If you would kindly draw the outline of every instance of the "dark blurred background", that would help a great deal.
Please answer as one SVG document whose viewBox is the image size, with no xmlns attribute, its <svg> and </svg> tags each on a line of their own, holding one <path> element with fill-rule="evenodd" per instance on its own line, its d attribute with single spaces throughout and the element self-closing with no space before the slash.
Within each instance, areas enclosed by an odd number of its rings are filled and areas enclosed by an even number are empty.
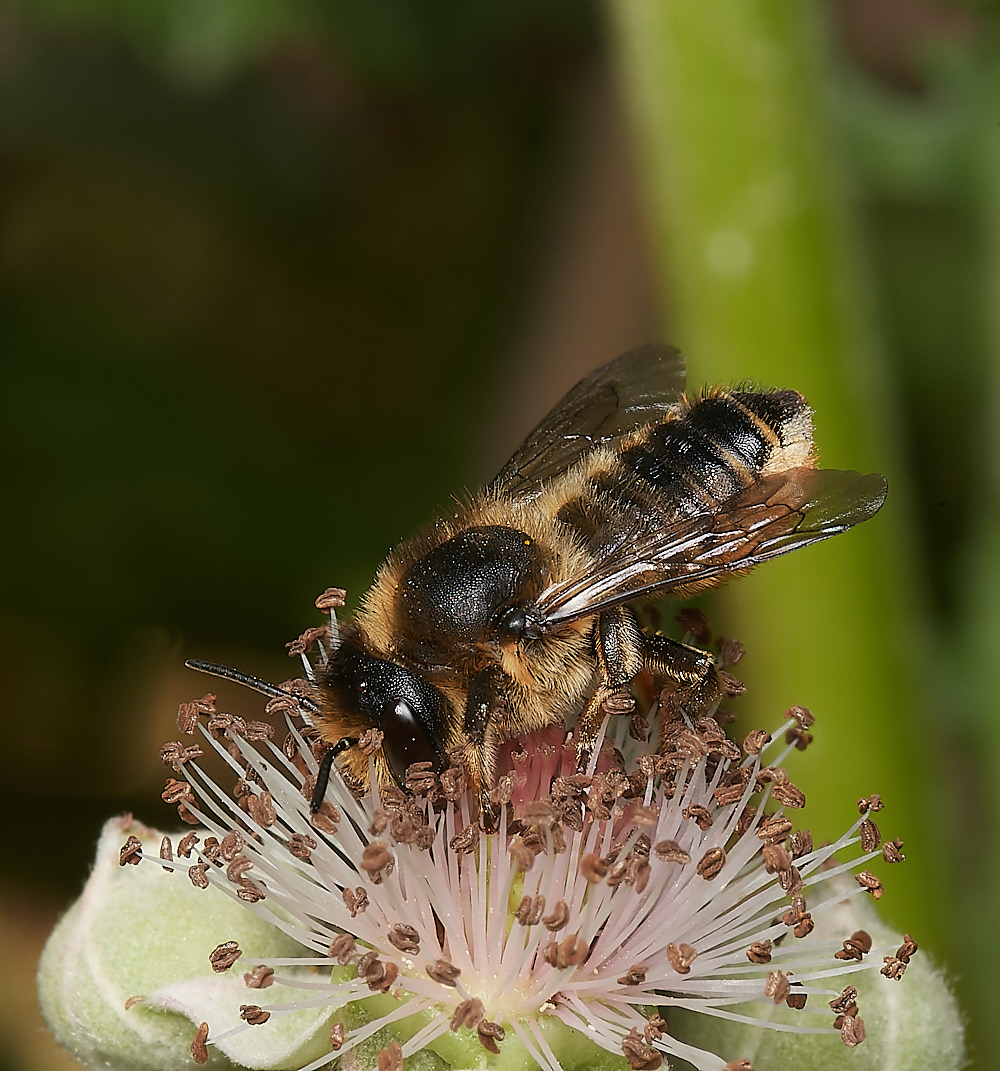
<svg viewBox="0 0 1000 1071">
<path fill-rule="evenodd" d="M 650 226 L 649 150 L 634 119 L 627 22 L 614 2 L 518 0 L 504 5 L 286 2 L 122 4 L 101 0 L 0 2 L 0 438 L 6 518 L 0 530 L 0 785 L 20 837 L 0 870 L 0 934 L 10 957 L 0 988 L 0 1069 L 75 1067 L 44 1034 L 34 1008 L 32 970 L 47 931 L 81 886 L 102 820 L 123 810 L 169 827 L 157 745 L 172 736 L 177 703 L 212 688 L 225 708 L 254 714 L 254 699 L 182 669 L 186 656 L 222 661 L 276 681 L 297 674 L 282 645 L 319 619 L 311 600 L 330 584 L 360 596 L 385 552 L 463 489 L 488 479 L 536 419 L 583 373 L 642 341 L 688 337 L 671 299 L 686 271 Z M 926 804 L 924 864 L 944 870 L 964 851 L 996 852 L 996 738 L 989 705 L 990 638 L 997 624 L 987 574 L 996 526 L 996 210 L 1000 200 L 997 13 L 992 4 L 918 0 L 812 3 L 819 49 L 841 202 L 849 209 L 866 331 L 877 340 L 877 379 L 895 461 L 863 448 L 829 463 L 890 470 L 895 532 L 913 569 L 831 626 L 862 644 L 919 647 L 921 705 L 902 700 L 869 721 L 920 738 L 915 769 L 877 760 Z M 995 892 L 988 865 L 969 879 L 942 878 L 908 893 L 938 955 L 977 992 L 975 944 L 954 917 Z M 731 378 L 743 358 L 737 343 L 725 355 L 693 354 L 694 382 Z M 737 374 L 808 389 L 808 352 L 798 375 L 745 364 Z M 809 392 L 830 439 L 860 437 L 851 415 L 824 410 Z M 769 633 L 721 602 L 714 612 L 741 638 Z M 866 685 L 838 666 L 847 704 Z"/>
</svg>

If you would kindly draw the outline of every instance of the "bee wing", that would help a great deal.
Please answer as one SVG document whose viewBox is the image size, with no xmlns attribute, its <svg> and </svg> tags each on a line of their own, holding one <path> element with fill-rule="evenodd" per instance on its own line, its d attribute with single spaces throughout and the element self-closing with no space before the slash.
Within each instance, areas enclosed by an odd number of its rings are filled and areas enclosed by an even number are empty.
<svg viewBox="0 0 1000 1071">
<path fill-rule="evenodd" d="M 540 594 L 535 607 L 544 631 L 641 597 L 668 594 L 690 594 L 802 546 L 833 536 L 873 516 L 883 504 L 887 490 L 885 478 L 877 474 L 864 475 L 851 471 L 796 468 L 761 478 L 713 511 L 668 521 L 659 529 L 647 521 L 615 536 L 597 552 L 597 559 L 587 573 L 548 588 Z"/>
<path fill-rule="evenodd" d="M 683 394 L 685 386 L 684 358 L 676 348 L 659 345 L 647 345 L 631 351 L 593 372 L 578 383 L 526 438 L 492 483 L 490 489 L 507 493 L 519 498 L 532 498 L 545 480 L 564 471 L 590 450 L 617 439 L 641 424 L 662 420 L 665 413 Z"/>
</svg>

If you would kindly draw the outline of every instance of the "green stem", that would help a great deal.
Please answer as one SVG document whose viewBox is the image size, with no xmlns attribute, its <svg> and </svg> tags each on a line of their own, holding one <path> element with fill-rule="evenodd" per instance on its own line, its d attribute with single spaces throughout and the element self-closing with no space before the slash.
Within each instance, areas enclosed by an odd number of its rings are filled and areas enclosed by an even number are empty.
<svg viewBox="0 0 1000 1071">
<path fill-rule="evenodd" d="M 888 916 L 925 939 L 939 939 L 932 907 L 942 894 L 931 799 L 920 771 L 929 769 L 926 737 L 919 732 L 927 644 L 909 522 L 909 477 L 893 446 L 893 409 L 865 296 L 864 277 L 828 99 L 826 42 L 818 5 L 804 0 L 702 0 L 696 2 L 608 0 L 624 97 L 633 127 L 654 260 L 661 272 L 664 307 L 671 309 L 671 337 L 690 355 L 691 383 L 747 378 L 804 391 L 815 410 L 819 445 L 826 465 L 882 470 L 890 481 L 889 503 L 876 520 L 840 538 L 768 566 L 728 590 L 723 617 L 750 649 L 738 672 L 750 683 L 748 720 L 772 728 L 787 705 L 802 703 L 818 714 L 817 748 L 800 767 L 809 794 L 808 819 L 817 837 L 829 837 L 849 819 L 855 797 L 879 791 L 889 804 L 882 831 L 907 841 L 906 873 L 872 864 L 890 888 Z"/>
</svg>

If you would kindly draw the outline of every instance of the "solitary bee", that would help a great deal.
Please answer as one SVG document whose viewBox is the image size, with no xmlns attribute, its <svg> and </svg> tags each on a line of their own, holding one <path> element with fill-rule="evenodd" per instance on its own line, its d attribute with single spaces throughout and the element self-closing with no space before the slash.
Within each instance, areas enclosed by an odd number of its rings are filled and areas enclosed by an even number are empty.
<svg viewBox="0 0 1000 1071">
<path fill-rule="evenodd" d="M 887 493 L 882 475 L 816 469 L 810 409 L 802 395 L 792 390 L 714 389 L 687 397 L 683 359 L 676 349 L 651 345 L 628 353 L 581 380 L 528 437 L 493 482 L 461 508 L 390 553 L 319 679 L 317 731 L 330 744 L 312 803 L 321 804 L 331 761 L 337 755 L 349 783 L 368 785 L 369 759 L 355 743 L 371 727 L 385 734 L 374 764 L 379 782 L 404 784 L 409 765 L 425 760 L 440 769 L 448 752 L 462 756 L 472 790 L 484 800 L 496 778 L 498 748 L 506 741 L 578 718 L 577 740 L 594 740 L 610 700 L 624 695 L 641 670 L 677 687 L 681 709 L 694 714 L 719 698 L 720 687 L 710 654 L 641 629 L 628 604 L 665 595 L 690 596 L 788 551 L 842 532 L 876 514 Z"/>
<path fill-rule="evenodd" d="M 582 379 L 531 433 L 492 483 L 463 506 L 390 554 L 319 676 L 316 703 L 306 703 L 320 737 L 330 745 L 320 766 L 311 807 L 320 809 L 333 761 L 339 757 L 347 782 L 364 789 L 369 783 L 369 760 L 357 741 L 373 727 L 385 735 L 373 761 L 378 782 L 404 784 L 410 764 L 429 761 L 436 769 L 460 756 L 471 788 L 485 807 L 496 777 L 498 750 L 504 743 L 547 728 L 576 723 L 576 740 L 584 747 L 595 739 L 606 709 L 627 707 L 628 687 L 643 670 L 675 689 L 681 712 L 693 716 L 718 700 L 721 691 L 713 660 L 705 651 L 642 630 L 628 604 L 667 595 L 686 597 L 739 575 L 767 560 L 846 530 L 876 514 L 888 490 L 882 475 L 817 469 L 810 410 L 802 395 L 792 390 L 714 389 L 687 397 L 683 359 L 672 347 L 647 346 L 626 354 Z M 281 694 L 275 687 L 204 662 L 191 666 L 241 680 L 269 694 Z"/>
</svg>

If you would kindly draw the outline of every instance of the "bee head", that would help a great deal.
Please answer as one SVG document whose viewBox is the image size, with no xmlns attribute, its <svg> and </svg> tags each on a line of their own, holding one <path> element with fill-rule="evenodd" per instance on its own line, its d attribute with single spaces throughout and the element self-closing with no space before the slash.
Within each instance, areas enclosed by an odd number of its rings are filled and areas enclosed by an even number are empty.
<svg viewBox="0 0 1000 1071">
<path fill-rule="evenodd" d="M 325 735 L 335 745 L 340 742 L 331 738 L 338 733 L 340 738 L 357 737 L 368 728 L 379 729 L 384 735 L 382 750 L 389 773 L 399 786 L 405 785 L 407 768 L 415 762 L 431 761 L 437 770 L 442 764 L 447 709 L 443 695 L 422 676 L 395 663 L 367 653 L 357 637 L 351 635 L 342 642 L 321 679 Z"/>
</svg>

